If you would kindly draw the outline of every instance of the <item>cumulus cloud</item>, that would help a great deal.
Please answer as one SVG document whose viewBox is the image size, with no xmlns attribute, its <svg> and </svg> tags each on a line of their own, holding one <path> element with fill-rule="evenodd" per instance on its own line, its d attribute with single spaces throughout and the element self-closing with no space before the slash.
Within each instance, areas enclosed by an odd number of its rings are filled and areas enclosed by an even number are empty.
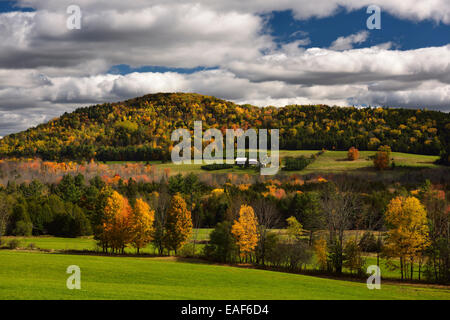
<svg viewBox="0 0 450 320">
<path fill-rule="evenodd" d="M 330 47 L 331 50 L 339 50 L 337 51 L 352 49 L 354 44 L 360 44 L 366 41 L 369 35 L 369 31 L 359 31 L 361 32 L 344 37 L 340 37 L 333 42 Z"/>
<path fill-rule="evenodd" d="M 375 0 L 246 0 L 164 0 L 76 0 L 83 13 L 82 30 L 70 30 L 66 28 L 66 7 L 74 2 L 66 0 L 20 0 L 19 5 L 36 8 L 36 12 L 13 12 L 0 14 L 0 136 L 25 129 L 78 107 L 99 103 L 118 101 L 150 93 L 163 92 L 195 92 L 212 95 L 242 103 L 250 103 L 261 106 L 272 105 L 323 103 L 333 105 L 367 104 L 406 107 L 424 107 L 450 111 L 450 45 L 402 51 L 392 49 L 393 44 L 388 42 L 365 48 L 354 48 L 358 44 L 363 44 L 369 37 L 367 30 L 340 37 L 333 42 L 329 48 L 304 48 L 311 43 L 309 34 L 303 30 L 296 33 L 304 38 L 278 46 L 267 32 L 267 19 L 259 14 L 291 9 L 296 19 L 330 17 L 343 8 L 348 11 L 357 10 L 373 4 L 398 17 L 415 21 L 432 20 L 438 23 L 450 24 L 450 4 L 449 0 L 405 1 Z M 122 75 L 107 73 L 112 67 L 123 63 L 132 67 L 151 66 L 163 66 L 173 68 L 213 67 L 215 69 L 185 74 L 174 72 L 151 72 Z"/>
<path fill-rule="evenodd" d="M 313 1 L 307 0 L 248 0 L 244 1 L 240 0 L 184 0 L 183 3 L 198 3 L 218 11 L 232 11 L 248 13 L 261 13 L 284 10 L 293 10 L 294 14 L 297 19 L 307 19 L 313 17 L 321 18 L 330 16 L 334 14 L 341 8 L 350 11 L 368 7 L 370 5 L 378 5 L 385 11 L 400 18 L 418 21 L 429 19 L 437 22 L 450 23 L 450 3 L 446 0 L 426 0 L 422 1 L 412 0 L 393 1 L 391 0 L 317 0 Z M 132 9 L 138 9 L 162 3 L 160 0 L 131 0 L 127 1 L 119 0 L 100 0 L 96 1 L 86 0 L 76 0 L 78 5 L 88 11 L 110 8 L 116 8 L 120 11 Z M 41 10 L 50 8 L 56 10 L 64 9 L 69 5 L 74 3 L 70 0 L 20 0 L 19 3 L 24 6 L 37 8 Z M 164 3 L 173 4 L 179 4 L 180 0 L 164 0 Z"/>
</svg>

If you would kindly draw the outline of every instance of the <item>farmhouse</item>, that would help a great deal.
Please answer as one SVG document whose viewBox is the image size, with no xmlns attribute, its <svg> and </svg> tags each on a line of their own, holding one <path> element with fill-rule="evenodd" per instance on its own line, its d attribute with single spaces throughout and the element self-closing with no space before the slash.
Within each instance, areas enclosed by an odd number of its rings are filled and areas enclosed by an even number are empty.
<svg viewBox="0 0 450 320">
<path fill-rule="evenodd" d="M 246 165 L 247 161 L 247 158 L 245 157 L 240 157 L 236 158 L 235 162 L 237 165 L 241 165 L 242 166 Z"/>
</svg>

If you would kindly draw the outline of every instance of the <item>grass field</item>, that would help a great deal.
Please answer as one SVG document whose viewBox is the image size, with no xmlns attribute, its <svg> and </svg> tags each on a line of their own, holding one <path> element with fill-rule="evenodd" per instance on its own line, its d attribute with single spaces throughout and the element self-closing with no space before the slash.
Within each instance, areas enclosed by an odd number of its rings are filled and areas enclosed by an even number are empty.
<svg viewBox="0 0 450 320">
<path fill-rule="evenodd" d="M 19 241 L 19 245 L 18 248 L 27 250 L 31 244 L 34 249 L 39 249 L 42 251 L 56 252 L 73 251 L 90 251 L 93 253 L 98 249 L 96 246 L 96 241 L 91 237 L 69 238 L 60 238 L 49 236 L 39 236 L 37 237 L 3 237 L 3 246 L 6 247 L 9 241 L 15 239 Z M 380 261 L 380 266 L 382 274 L 382 277 L 392 279 L 400 279 L 400 272 L 398 268 L 393 270 L 387 267 L 386 260 L 381 258 Z M 214 229 L 195 229 L 193 233 L 197 233 L 197 240 L 208 240 L 210 232 Z M 151 244 L 141 250 L 141 254 L 157 255 L 157 250 Z M 377 264 L 375 255 L 367 255 L 363 257 L 366 261 L 366 266 Z M 317 267 L 313 259 L 312 263 L 304 266 L 305 270 L 316 270 Z M 197 244 L 195 248 L 196 254 L 201 254 L 204 244 Z M 129 254 L 134 254 L 137 252 L 132 248 L 126 248 L 125 252 Z M 354 236 L 355 231 L 348 231 L 345 236 L 348 237 Z M 281 235 L 286 231 L 279 229 L 274 231 Z M 418 276 L 417 274 L 418 266 L 415 267 L 415 280 Z M 345 267 L 343 272 L 350 272 Z"/>
<path fill-rule="evenodd" d="M 57 250 L 55 251 L 64 250 L 88 250 L 92 251 L 96 249 L 96 241 L 91 237 L 66 238 L 62 238 L 50 236 L 31 236 L 29 237 L 13 236 L 2 237 L 5 246 L 10 240 L 14 239 L 19 240 L 19 248 L 26 248 L 31 244 L 36 248 L 48 250 Z M 214 229 L 208 229 L 204 228 L 202 229 L 194 229 L 192 239 L 196 239 L 197 241 L 208 240 L 210 232 Z M 141 253 L 155 253 L 155 249 L 150 245 L 142 250 Z M 125 249 L 127 253 L 134 253 L 136 249 L 129 248 Z"/>
<path fill-rule="evenodd" d="M 411 285 L 383 284 L 380 290 L 367 290 L 366 283 L 336 280 L 277 272 L 177 261 L 171 258 L 144 258 L 88 256 L 0 250 L 0 299 L 251 299 L 403 299 L 441 299 L 450 300 L 450 291 L 442 288 Z M 69 265 L 78 265 L 81 270 L 81 290 L 67 290 L 66 285 L 67 276 L 66 270 Z"/>
<path fill-rule="evenodd" d="M 303 174 L 318 173 L 335 173 L 353 171 L 371 171 L 376 172 L 373 168 L 373 161 L 369 157 L 374 155 L 376 151 L 360 151 L 360 158 L 355 161 L 347 161 L 347 151 L 327 151 L 322 155 L 313 163 L 305 169 L 301 171 L 291 171 L 285 174 L 299 173 Z M 435 168 L 440 167 L 433 163 L 440 157 L 392 152 L 391 155 L 397 167 L 394 171 L 401 172 L 405 170 L 410 170 L 416 168 Z M 188 164 L 176 165 L 172 163 L 162 163 L 158 161 L 153 161 L 149 163 L 161 170 L 170 169 L 172 174 L 193 172 L 194 173 L 204 173 L 209 171 L 202 170 L 200 164 Z M 297 150 L 293 151 L 285 150 L 280 150 L 280 158 L 288 157 L 309 156 L 318 152 L 317 150 Z M 256 174 L 260 171 L 250 168 L 236 168 L 213 171 L 211 172 L 218 173 Z M 106 162 L 109 164 L 119 164 L 127 162 L 114 161 L 116 162 Z M 392 173 L 392 170 L 387 173 Z"/>
</svg>

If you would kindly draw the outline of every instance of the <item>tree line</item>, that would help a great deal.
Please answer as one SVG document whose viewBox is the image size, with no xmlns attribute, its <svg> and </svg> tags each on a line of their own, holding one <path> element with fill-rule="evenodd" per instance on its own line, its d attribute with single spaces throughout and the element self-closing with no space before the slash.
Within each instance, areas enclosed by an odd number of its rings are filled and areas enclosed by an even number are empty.
<svg viewBox="0 0 450 320">
<path fill-rule="evenodd" d="M 420 185 L 390 186 L 371 184 L 350 176 L 329 180 L 321 178 L 306 182 L 298 177 L 284 181 L 272 180 L 262 182 L 234 184 L 230 180 L 219 186 L 211 186 L 201 182 L 196 174 L 173 176 L 160 182 L 137 182 L 132 179 L 108 186 L 99 176 L 85 182 L 83 174 L 64 176 L 58 183 L 44 184 L 36 180 L 18 185 L 12 182 L 0 189 L 0 235 L 51 235 L 67 237 L 93 235 L 104 252 L 120 254 L 128 247 L 133 247 L 138 252 L 150 244 L 161 254 L 178 254 L 182 251 L 196 255 L 195 231 L 199 228 L 215 228 L 201 254 L 206 258 L 227 263 L 248 263 L 274 268 L 287 268 L 293 271 L 304 270 L 306 265 L 313 264 L 322 272 L 341 274 L 346 269 L 355 274 L 363 272 L 364 261 L 363 252 L 374 252 L 378 259 L 388 258 L 393 268 L 400 268 L 403 279 L 411 279 L 414 274 L 438 282 L 449 281 L 450 259 L 448 185 L 432 185 L 428 180 Z M 364 234 L 352 238 L 347 235 L 353 230 L 367 230 Z M 286 230 L 281 234 L 274 229 Z"/>
</svg>

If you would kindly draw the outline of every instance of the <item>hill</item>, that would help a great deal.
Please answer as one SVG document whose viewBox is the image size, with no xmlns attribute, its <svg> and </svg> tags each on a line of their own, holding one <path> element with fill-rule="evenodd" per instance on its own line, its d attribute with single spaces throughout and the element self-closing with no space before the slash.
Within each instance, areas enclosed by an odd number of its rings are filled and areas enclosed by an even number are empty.
<svg viewBox="0 0 450 320">
<path fill-rule="evenodd" d="M 275 128 L 280 129 L 280 148 L 291 150 L 310 150 L 314 149 L 345 150 L 353 146 L 361 150 L 375 150 L 381 145 L 390 145 L 393 151 L 433 155 L 438 155 L 446 142 L 444 136 L 450 127 L 450 115 L 442 112 L 419 110 L 383 108 L 330 107 L 323 105 L 291 105 L 280 108 L 270 107 L 261 108 L 249 105 L 240 105 L 213 97 L 196 94 L 172 93 L 158 93 L 116 103 L 108 103 L 82 108 L 25 131 L 7 136 L 0 140 L 0 157 L 39 157 L 45 160 L 90 159 L 94 158 L 101 161 L 148 160 L 160 160 L 169 159 L 170 135 L 173 130 L 180 127 L 192 129 L 194 120 L 202 120 L 204 130 L 213 127 L 223 130 L 230 128 Z"/>
</svg>

